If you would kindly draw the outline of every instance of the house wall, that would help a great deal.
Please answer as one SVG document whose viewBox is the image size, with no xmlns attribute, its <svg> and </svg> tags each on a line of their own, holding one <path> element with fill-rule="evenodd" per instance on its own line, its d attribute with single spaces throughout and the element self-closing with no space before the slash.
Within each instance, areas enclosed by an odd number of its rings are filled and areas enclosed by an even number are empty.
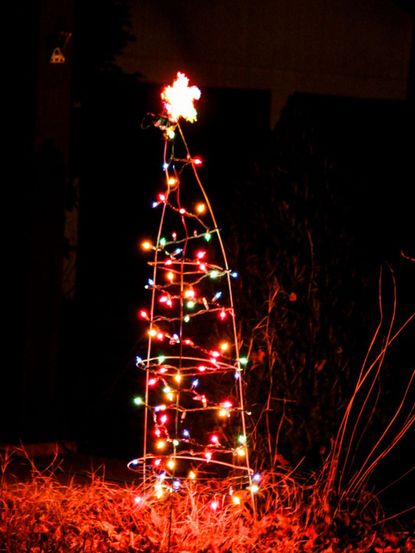
<svg viewBox="0 0 415 553">
<path fill-rule="evenodd" d="M 204 3 L 192 0 L 170 1 L 141 0 L 133 5 L 133 30 L 137 40 L 126 49 L 119 62 L 126 71 L 142 73 L 144 81 L 158 83 L 168 82 L 177 70 L 187 71 L 194 81 L 203 87 L 216 87 L 270 89 L 272 93 L 272 125 L 275 121 L 289 94 L 295 91 L 369 98 L 404 99 L 406 95 L 413 21 L 410 14 L 390 0 L 263 0 L 256 2 L 245 0 L 212 0 Z"/>
</svg>

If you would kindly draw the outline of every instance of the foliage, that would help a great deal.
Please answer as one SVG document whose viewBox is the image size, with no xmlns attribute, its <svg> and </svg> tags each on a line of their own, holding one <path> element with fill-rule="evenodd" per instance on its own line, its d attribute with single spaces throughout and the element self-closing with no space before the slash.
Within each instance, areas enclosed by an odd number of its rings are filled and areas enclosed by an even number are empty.
<svg viewBox="0 0 415 553">
<path fill-rule="evenodd" d="M 102 475 L 93 474 L 86 480 L 71 478 L 61 472 L 58 460 L 54 459 L 46 469 L 39 470 L 32 461 L 30 475 L 17 478 L 12 459 L 6 455 L 3 459 L 3 473 L 0 503 L 0 550 L 15 553 L 23 551 L 32 553 L 51 552 L 57 553 L 98 551 L 113 552 L 240 553 L 297 553 L 389 552 L 410 551 L 415 545 L 414 536 L 407 532 L 389 532 L 380 522 L 382 515 L 379 504 L 367 493 L 362 494 L 359 501 L 351 502 L 340 509 L 327 502 L 322 494 L 323 488 L 317 474 L 311 479 L 305 480 L 287 471 L 265 473 L 257 503 L 257 515 L 253 514 L 248 494 L 239 505 L 234 505 L 227 499 L 228 481 L 190 482 L 179 492 L 172 493 L 164 500 L 155 500 L 149 487 L 142 484 L 121 484 L 107 481 Z M 208 497 L 219 499 L 219 507 L 213 511 L 210 505 Z"/>
<path fill-rule="evenodd" d="M 250 349 L 251 369 L 247 385 L 247 396 L 251 401 L 256 452 L 269 468 L 286 460 L 294 464 L 305 458 L 309 466 L 317 467 L 329 451 L 346 405 L 370 339 L 370 331 L 376 324 L 376 280 L 379 269 L 391 252 L 391 243 L 380 243 L 386 231 L 376 234 L 377 228 L 387 220 L 386 199 L 373 198 L 374 178 L 380 172 L 370 173 L 379 138 L 369 144 L 356 134 L 356 124 L 372 137 L 367 128 L 375 119 L 373 112 L 368 121 L 356 121 L 365 107 L 339 100 L 294 95 L 288 102 L 276 127 L 255 163 L 246 173 L 247 177 L 235 187 L 230 225 L 229 250 L 233 253 L 232 265 L 241 269 L 241 278 L 236 302 L 241 325 L 241 336 Z M 401 238 L 391 232 L 389 238 L 396 251 Z M 384 410 L 378 409 L 377 416 L 388 420 L 388 402 Z M 393 369 L 384 364 L 383 374 L 386 379 Z"/>
<path fill-rule="evenodd" d="M 318 464 L 329 445 L 329 437 L 333 435 L 349 389 L 352 374 L 350 365 L 352 338 L 347 330 L 356 307 L 355 300 L 347 296 L 346 290 L 354 289 L 354 282 L 357 278 L 346 255 L 347 243 L 343 243 L 344 252 L 339 251 L 341 229 L 336 233 L 333 229 L 333 220 L 337 215 L 324 185 L 318 187 L 305 174 L 294 176 L 275 166 L 254 176 L 242 192 L 253 200 L 248 203 L 239 197 L 239 216 L 235 223 L 239 236 L 231 248 L 235 255 L 235 265 L 241 268 L 241 286 L 237 304 L 244 323 L 241 332 L 249 344 L 252 376 L 248 384 L 250 398 L 254 398 L 253 413 L 257 423 L 257 445 L 260 449 L 260 436 L 273 434 L 273 440 L 279 438 L 280 452 L 268 444 L 267 449 L 272 458 L 267 461 L 272 467 L 275 455 L 283 455 L 296 464 L 305 454 Z M 351 272 L 344 273 L 344 265 L 351 267 Z M 262 191 L 260 196 L 254 193 L 258 188 Z M 249 220 L 249 229 L 242 223 Z M 270 429 L 279 429 L 278 434 Z"/>
</svg>

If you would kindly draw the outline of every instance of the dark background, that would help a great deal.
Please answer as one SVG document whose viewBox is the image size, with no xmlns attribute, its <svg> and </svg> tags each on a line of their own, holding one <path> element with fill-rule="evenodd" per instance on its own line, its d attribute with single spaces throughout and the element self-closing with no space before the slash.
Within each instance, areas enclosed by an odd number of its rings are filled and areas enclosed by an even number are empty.
<svg viewBox="0 0 415 553">
<path fill-rule="evenodd" d="M 58 10 L 51 1 L 22 2 L 11 19 L 20 37 L 14 44 L 10 81 L 11 97 L 6 107 L 11 123 L 7 143 L 8 189 L 11 193 L 10 259 L 7 266 L 13 307 L 7 324 L 11 363 L 3 361 L 0 439 L 4 444 L 68 439 L 76 441 L 81 451 L 126 458 L 137 454 L 141 446 L 141 421 L 131 404 L 131 397 L 142 388 L 134 363 L 143 336 L 135 312 L 142 304 L 147 270 L 137 245 L 141 237 L 154 233 L 156 221 L 150 205 L 161 181 L 162 138 L 154 128 L 144 132 L 139 125 L 147 111 L 158 112 L 160 84 L 151 83 L 138 73 L 125 73 L 115 61 L 132 38 L 128 26 L 130 10 L 125 2 L 65 2 Z M 271 97 L 270 90 L 204 87 L 197 124 L 186 129 L 192 150 L 206 159 L 202 172 L 228 245 L 243 241 L 261 257 L 268 238 L 285 229 L 272 224 L 276 213 L 268 210 L 271 179 L 298 184 L 296 190 L 312 190 L 312 199 L 304 204 L 315 225 L 322 260 L 344 299 L 344 309 L 335 315 L 334 327 L 338 329 L 350 358 L 360 363 L 377 318 L 377 281 L 380 267 L 393 266 L 397 280 L 401 320 L 414 309 L 414 264 L 400 254 L 415 257 L 415 239 L 412 191 L 414 183 L 413 140 L 414 62 L 412 58 L 406 101 L 366 99 L 295 92 L 290 95 L 275 127 L 270 129 Z M 413 368 L 412 346 L 414 333 L 412 326 L 393 353 L 387 385 L 393 394 L 398 372 Z M 255 283 L 235 247 L 229 254 L 241 273 L 241 280 L 251 292 Z M 72 33 L 64 50 L 65 64 L 50 64 L 50 51 L 65 44 L 62 33 Z M 255 313 L 246 311 L 241 298 L 241 309 L 248 327 Z M 407 440 L 403 454 L 392 461 L 399 466 L 411 447 Z"/>
</svg>

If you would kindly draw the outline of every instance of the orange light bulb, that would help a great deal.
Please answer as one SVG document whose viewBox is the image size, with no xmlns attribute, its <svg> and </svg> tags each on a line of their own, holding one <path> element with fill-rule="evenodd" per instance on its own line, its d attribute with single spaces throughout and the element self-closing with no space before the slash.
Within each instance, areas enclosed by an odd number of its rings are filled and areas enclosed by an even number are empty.
<svg viewBox="0 0 415 553">
<path fill-rule="evenodd" d="M 153 247 L 151 242 L 147 240 L 141 243 L 141 248 L 145 251 L 149 251 Z"/>
<path fill-rule="evenodd" d="M 221 352 L 223 353 L 229 350 L 229 343 L 227 342 L 222 342 L 219 347 Z"/>
</svg>

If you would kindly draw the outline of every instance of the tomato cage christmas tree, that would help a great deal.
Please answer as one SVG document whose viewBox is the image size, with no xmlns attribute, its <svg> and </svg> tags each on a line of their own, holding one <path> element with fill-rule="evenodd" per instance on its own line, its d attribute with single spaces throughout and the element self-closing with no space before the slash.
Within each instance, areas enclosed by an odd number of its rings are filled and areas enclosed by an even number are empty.
<svg viewBox="0 0 415 553">
<path fill-rule="evenodd" d="M 258 489 L 259 477 L 250 468 L 243 388 L 243 371 L 248 359 L 240 354 L 231 282 L 238 275 L 229 268 L 219 228 L 198 172 L 202 160 L 191 155 L 182 130 L 181 121 L 195 122 L 197 115 L 194 102 L 200 98 L 200 89 L 189 85 L 189 78 L 178 72 L 176 81 L 162 90 L 163 112 L 160 116 L 150 115 L 146 124 L 160 128 L 164 141 L 163 168 L 165 184 L 152 206 L 160 211 L 159 228 L 154 241 L 146 240 L 140 245 L 148 255 L 151 274 L 146 287 L 151 297 L 148 309 L 141 309 L 139 314 L 145 325 L 148 341 L 146 356 L 137 358 L 137 366 L 145 372 L 145 395 L 134 399 L 135 404 L 144 406 L 143 456 L 130 462 L 129 467 L 142 474 L 144 482 L 154 483 L 154 493 L 160 498 L 167 493 L 180 490 L 184 482 L 227 477 L 231 483 L 228 496 L 235 504 L 241 500 L 236 490 L 246 489 L 251 498 Z"/>
</svg>

